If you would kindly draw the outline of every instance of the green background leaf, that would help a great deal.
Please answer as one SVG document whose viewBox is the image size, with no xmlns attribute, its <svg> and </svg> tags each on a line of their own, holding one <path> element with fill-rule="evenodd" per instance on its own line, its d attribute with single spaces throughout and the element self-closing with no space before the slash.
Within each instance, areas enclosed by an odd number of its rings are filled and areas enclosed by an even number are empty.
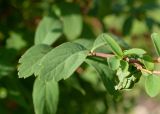
<svg viewBox="0 0 160 114">
<path fill-rule="evenodd" d="M 60 36 L 62 33 L 62 25 L 60 21 L 61 20 L 59 20 L 54 17 L 51 17 L 47 16 L 43 18 L 40 22 L 36 31 L 35 36 L 35 44 L 41 44 L 41 43 L 50 45 L 56 41 Z"/>
<path fill-rule="evenodd" d="M 158 55 L 160 56 L 160 35 L 156 33 L 153 33 L 151 36 L 152 40 Z"/>
<path fill-rule="evenodd" d="M 61 12 L 62 16 L 61 14 L 63 25 L 63 31 L 67 38 L 70 40 L 77 39 L 75 38 L 79 37 L 82 31 L 83 23 L 82 17 L 80 13 L 80 9 L 76 4 L 64 3 L 60 5 Z"/>
<path fill-rule="evenodd" d="M 59 96 L 59 92 L 58 83 L 53 80 L 46 82 L 37 78 L 35 81 L 33 89 L 33 99 L 34 109 L 36 114 L 56 114 L 58 102 Z"/>
<path fill-rule="evenodd" d="M 17 50 L 21 50 L 20 49 L 25 47 L 26 46 L 26 42 L 22 39 L 22 35 L 15 32 L 10 32 L 10 36 L 8 40 L 7 38 L 7 40 L 6 44 L 7 42 L 6 47 L 8 48 L 12 48 Z"/>
<path fill-rule="evenodd" d="M 150 75 L 146 77 L 145 84 L 145 89 L 147 93 L 150 97 L 154 97 L 160 93 L 160 77 L 155 75 Z"/>
</svg>

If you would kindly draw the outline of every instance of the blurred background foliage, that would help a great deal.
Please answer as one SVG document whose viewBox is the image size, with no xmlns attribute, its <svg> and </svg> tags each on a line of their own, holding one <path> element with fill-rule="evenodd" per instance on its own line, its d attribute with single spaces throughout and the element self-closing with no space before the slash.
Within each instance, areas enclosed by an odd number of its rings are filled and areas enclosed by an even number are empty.
<svg viewBox="0 0 160 114">
<path fill-rule="evenodd" d="M 156 56 L 151 43 L 150 34 L 154 32 L 160 33 L 160 0 L 0 0 L 0 114 L 34 114 L 32 99 L 32 88 L 35 77 L 31 77 L 26 79 L 18 79 L 17 72 L 18 60 L 23 53 L 30 47 L 33 45 L 35 35 L 35 31 L 38 24 L 43 17 L 44 16 L 51 16 L 55 17 L 63 23 L 63 34 L 53 45 L 53 47 L 67 41 L 72 41 L 81 38 L 92 40 L 99 34 L 103 32 L 108 32 L 118 36 L 118 40 L 124 40 L 132 47 L 137 47 L 145 49 L 154 56 Z M 160 96 L 151 99 L 144 93 L 143 84 L 143 77 L 133 90 L 123 91 L 121 97 L 115 99 L 107 93 L 100 79 L 92 68 L 83 64 L 84 69 L 78 69 L 76 73 L 74 73 L 72 77 L 64 81 L 63 80 L 59 82 L 60 90 L 60 99 L 57 114 L 116 114 L 114 113 L 123 114 L 152 114 L 150 113 L 159 114 L 160 110 L 156 107 L 160 106 Z"/>
</svg>

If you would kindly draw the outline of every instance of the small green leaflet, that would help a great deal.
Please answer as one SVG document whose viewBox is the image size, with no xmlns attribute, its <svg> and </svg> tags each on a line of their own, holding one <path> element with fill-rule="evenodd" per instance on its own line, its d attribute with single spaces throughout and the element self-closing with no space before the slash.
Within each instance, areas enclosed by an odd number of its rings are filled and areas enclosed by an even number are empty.
<svg viewBox="0 0 160 114">
<path fill-rule="evenodd" d="M 125 49 L 129 49 L 130 48 L 129 44 L 126 43 L 123 38 L 119 37 L 115 35 L 111 34 L 111 36 L 120 46 L 121 47 Z"/>
<path fill-rule="evenodd" d="M 145 89 L 147 93 L 150 97 L 154 97 L 160 93 L 160 77 L 155 75 L 150 74 L 152 75 L 147 76 L 145 82 Z"/>
<path fill-rule="evenodd" d="M 133 49 L 125 50 L 124 51 L 124 55 L 142 55 L 146 53 L 146 51 L 142 49 L 136 48 L 131 48 Z"/>
<path fill-rule="evenodd" d="M 50 45 L 52 44 L 61 36 L 62 32 L 62 25 L 60 21 L 61 20 L 59 20 L 54 17 L 51 17 L 47 16 L 49 17 L 44 17 L 40 22 L 36 31 L 35 38 L 35 44 L 46 44 Z"/>
<path fill-rule="evenodd" d="M 100 34 L 96 39 L 93 44 L 93 46 L 91 52 L 92 52 L 96 49 L 102 46 L 107 44 L 108 43 L 104 40 L 106 39 L 105 34 Z"/>
<path fill-rule="evenodd" d="M 153 33 L 151 36 L 152 40 L 158 55 L 160 56 L 160 35 L 156 33 Z"/>
<path fill-rule="evenodd" d="M 43 81 L 38 78 L 35 81 L 33 89 L 33 102 L 34 106 L 35 114 L 56 114 L 58 102 L 59 96 L 59 92 L 58 83 L 53 80 L 51 80 L 47 82 Z"/>
<path fill-rule="evenodd" d="M 114 56 L 112 57 L 107 58 L 108 66 L 113 70 L 117 70 L 119 68 L 120 64 L 120 59 L 118 57 Z"/>
<path fill-rule="evenodd" d="M 127 62 L 123 60 L 121 60 L 120 63 L 120 65 L 122 69 L 122 71 L 128 71 L 129 66 L 128 62 Z"/>
<path fill-rule="evenodd" d="M 35 71 L 36 68 L 37 70 L 37 65 L 38 63 L 45 55 L 47 53 L 52 49 L 50 46 L 43 44 L 40 44 L 36 45 L 27 50 L 24 55 L 23 54 L 19 61 L 20 65 L 18 67 L 18 72 L 19 78 L 26 78 L 32 75 Z"/>
<path fill-rule="evenodd" d="M 151 70 L 155 69 L 154 68 L 154 64 L 152 58 L 148 55 L 143 55 L 142 60 L 143 64 L 145 65 L 146 69 Z"/>
<path fill-rule="evenodd" d="M 57 47 L 53 49 L 48 53 L 45 56 L 39 63 L 37 70 L 34 74 L 40 76 L 40 79 L 48 81 L 53 79 L 57 81 L 68 78 L 85 60 L 89 52 L 87 49 L 82 46 L 76 43 L 66 42 L 68 43 L 64 43 Z"/>
<path fill-rule="evenodd" d="M 107 34 L 104 33 L 99 36 L 98 37 L 95 41 L 93 45 L 93 47 L 91 51 L 93 52 L 95 49 L 104 45 L 108 45 L 114 54 L 120 57 L 124 56 L 123 55 L 122 49 L 120 47 L 112 37 Z"/>
</svg>

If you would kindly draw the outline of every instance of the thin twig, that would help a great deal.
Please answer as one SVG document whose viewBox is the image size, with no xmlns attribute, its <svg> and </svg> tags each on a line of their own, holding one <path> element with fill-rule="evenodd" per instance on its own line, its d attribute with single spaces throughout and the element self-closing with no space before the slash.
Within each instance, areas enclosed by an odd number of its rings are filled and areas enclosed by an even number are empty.
<svg viewBox="0 0 160 114">
<path fill-rule="evenodd" d="M 88 56 L 95 56 L 103 58 L 107 58 L 115 56 L 114 54 L 109 54 L 97 52 L 91 52 L 93 53 L 89 53 Z M 153 61 L 155 63 L 160 63 L 160 57 L 156 58 L 154 58 Z M 134 59 L 133 59 L 129 61 L 132 63 L 133 62 L 138 62 L 138 60 Z M 125 57 L 125 59 L 126 59 L 126 58 Z"/>
<path fill-rule="evenodd" d="M 88 56 L 94 56 L 103 58 L 107 58 L 115 56 L 114 54 L 109 54 L 96 52 L 91 52 L 91 54 L 90 52 Z"/>
<path fill-rule="evenodd" d="M 152 71 L 145 69 L 139 64 L 138 63 L 134 63 L 134 64 L 137 69 L 142 71 L 143 72 L 147 72 L 145 73 L 151 74 L 160 75 L 160 71 L 155 71 L 157 70 Z"/>
<path fill-rule="evenodd" d="M 124 60 L 130 63 L 133 63 L 134 65 L 137 69 L 143 71 L 141 72 L 145 72 L 151 74 L 160 75 L 160 71 L 155 71 L 157 70 L 151 71 L 143 68 L 143 66 L 142 66 L 140 61 L 135 59 L 131 59 L 127 57 L 125 58 L 124 59 Z M 114 54 L 110 54 L 95 52 L 91 52 L 91 54 L 90 52 L 88 56 L 94 56 L 103 58 L 107 58 L 115 56 Z M 152 61 L 155 63 L 160 63 L 160 57 L 156 58 Z"/>
</svg>

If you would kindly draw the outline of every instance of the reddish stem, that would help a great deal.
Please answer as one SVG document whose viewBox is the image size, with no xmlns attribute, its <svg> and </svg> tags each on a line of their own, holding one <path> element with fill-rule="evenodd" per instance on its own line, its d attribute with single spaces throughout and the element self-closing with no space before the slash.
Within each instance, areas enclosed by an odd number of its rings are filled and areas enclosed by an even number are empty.
<svg viewBox="0 0 160 114">
<path fill-rule="evenodd" d="M 125 58 L 124 59 L 124 60 L 130 63 L 133 63 L 137 69 L 147 73 L 152 74 L 160 75 L 160 71 L 151 71 L 143 68 L 143 66 L 142 66 L 140 61 L 135 59 L 130 59 L 127 57 Z M 89 56 L 94 56 L 103 58 L 107 58 L 115 56 L 114 54 L 109 54 L 96 52 L 92 52 L 87 55 Z M 157 58 L 156 58 L 153 60 L 155 64 L 156 63 L 160 63 L 160 57 L 159 57 Z"/>
</svg>

